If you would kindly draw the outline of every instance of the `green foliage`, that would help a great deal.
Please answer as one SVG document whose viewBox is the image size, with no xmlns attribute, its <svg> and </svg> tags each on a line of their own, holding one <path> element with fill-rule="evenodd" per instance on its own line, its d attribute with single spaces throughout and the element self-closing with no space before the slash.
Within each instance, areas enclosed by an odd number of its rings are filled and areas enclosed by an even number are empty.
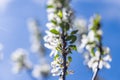
<svg viewBox="0 0 120 80">
<path fill-rule="evenodd" d="M 57 14 L 61 19 L 63 16 L 63 14 L 61 10 L 59 10 Z"/>
<path fill-rule="evenodd" d="M 71 42 L 69 43 L 74 43 L 76 41 L 77 37 L 74 35 L 69 35 L 71 36 L 67 36 L 66 40 L 69 41 Z"/>
<path fill-rule="evenodd" d="M 78 31 L 79 30 L 75 30 L 71 32 L 72 35 L 77 33 Z"/>
<path fill-rule="evenodd" d="M 91 29 L 92 30 L 96 31 L 97 30 L 100 28 L 100 23 L 101 17 L 98 15 L 96 15 L 93 21 L 93 25 Z"/>
<path fill-rule="evenodd" d="M 90 52 L 92 56 L 95 56 L 94 49 L 93 47 Z"/>
<path fill-rule="evenodd" d="M 54 56 L 54 60 L 57 60 L 55 59 L 59 58 L 60 55 L 58 54 Z"/>
<path fill-rule="evenodd" d="M 51 29 L 50 32 L 54 34 L 59 35 L 60 34 L 59 31 L 58 31 L 55 29 Z"/>
<path fill-rule="evenodd" d="M 56 25 L 57 25 L 57 22 L 55 20 L 51 20 L 52 23 Z"/>
<path fill-rule="evenodd" d="M 52 5 L 47 5 L 47 8 L 54 8 L 54 6 Z"/>
<path fill-rule="evenodd" d="M 70 56 L 68 56 L 68 61 L 71 62 L 72 62 L 72 57 Z"/>
<path fill-rule="evenodd" d="M 70 29 L 69 24 L 70 23 L 63 22 L 59 24 L 63 31 L 64 30 L 66 32 Z"/>
<path fill-rule="evenodd" d="M 73 50 L 77 51 L 77 49 L 76 45 L 69 45 L 69 48 Z"/>
</svg>

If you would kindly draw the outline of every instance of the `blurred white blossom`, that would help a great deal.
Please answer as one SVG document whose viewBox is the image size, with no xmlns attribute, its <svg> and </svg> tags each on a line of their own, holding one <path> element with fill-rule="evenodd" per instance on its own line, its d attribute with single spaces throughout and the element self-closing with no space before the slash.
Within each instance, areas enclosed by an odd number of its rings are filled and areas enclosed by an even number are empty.
<svg viewBox="0 0 120 80">
<path fill-rule="evenodd" d="M 104 47 L 102 44 L 101 46 L 102 42 L 102 38 L 101 38 L 103 33 L 100 27 L 101 27 L 100 25 L 100 21 L 101 17 L 97 15 L 93 16 L 90 20 L 90 23 L 88 27 L 88 33 L 84 34 L 82 34 L 81 44 L 78 49 L 81 51 L 82 49 L 82 51 L 86 50 L 87 51 L 84 51 L 88 53 L 84 53 L 85 62 L 88 66 L 90 68 L 94 71 L 92 72 L 96 72 L 96 71 L 98 68 L 101 69 L 104 67 L 108 69 L 110 68 L 110 66 L 109 62 L 113 61 L 112 60 L 112 59 L 109 53 L 110 53 L 110 49 L 108 47 Z"/>
<path fill-rule="evenodd" d="M 38 25 L 36 21 L 32 19 L 30 19 L 28 23 L 29 30 L 31 34 L 31 38 L 30 36 L 31 42 L 31 51 L 35 53 L 40 53 L 41 55 L 45 54 L 43 52 L 43 48 L 41 44 L 41 39 L 40 41 L 41 37 L 40 30 L 39 31 Z"/>
<path fill-rule="evenodd" d="M 87 32 L 87 21 L 85 19 L 79 18 L 81 19 L 78 18 L 74 20 L 74 25 L 78 31 L 79 34 L 82 34 Z"/>
<path fill-rule="evenodd" d="M 31 34 L 31 45 L 32 43 L 31 47 L 31 51 L 35 53 L 39 53 L 39 57 L 40 63 L 34 66 L 33 65 L 32 75 L 33 77 L 38 78 L 47 77 L 50 71 L 50 66 L 49 65 L 46 61 L 45 57 L 45 53 L 44 48 L 42 44 L 42 35 L 38 25 L 37 21 L 33 19 L 30 19 L 28 23 L 29 30 Z"/>
<path fill-rule="evenodd" d="M 62 68 L 63 59 L 60 57 L 58 58 L 52 62 L 51 63 L 52 68 L 51 72 L 53 76 L 60 76 L 63 72 L 62 73 L 63 69 L 62 71 L 63 67 Z"/>
<path fill-rule="evenodd" d="M 39 65 L 35 65 L 33 69 L 32 74 L 35 78 L 40 78 L 42 76 L 48 76 L 49 72 L 50 72 L 50 68 L 49 64 L 45 63 Z"/>
<path fill-rule="evenodd" d="M 31 69 L 32 65 L 28 58 L 28 54 L 27 51 L 21 48 L 19 48 L 13 52 L 11 56 L 11 58 L 13 62 L 13 71 L 14 73 L 18 73 L 23 69 Z"/>
<path fill-rule="evenodd" d="M 94 72 L 96 71 L 98 64 L 98 61 L 99 63 L 99 67 L 98 68 L 101 69 L 104 67 L 108 69 L 110 68 L 110 64 L 107 62 L 111 61 L 111 58 L 109 54 L 108 54 L 104 56 L 102 56 L 101 60 L 100 58 L 100 63 L 99 60 L 100 54 L 100 52 L 98 51 L 96 51 L 95 56 L 91 58 L 88 62 L 88 66 L 90 69 L 91 67 Z"/>
</svg>

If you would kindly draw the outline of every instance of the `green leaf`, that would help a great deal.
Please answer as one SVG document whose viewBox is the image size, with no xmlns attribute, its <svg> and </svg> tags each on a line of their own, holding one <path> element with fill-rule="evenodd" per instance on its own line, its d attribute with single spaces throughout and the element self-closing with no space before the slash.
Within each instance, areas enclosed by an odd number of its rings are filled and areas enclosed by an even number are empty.
<svg viewBox="0 0 120 80">
<path fill-rule="evenodd" d="M 96 14 L 95 21 L 97 23 L 99 23 L 101 19 L 100 15 Z"/>
<path fill-rule="evenodd" d="M 77 30 L 75 30 L 71 32 L 71 34 L 75 34 L 79 31 Z"/>
<path fill-rule="evenodd" d="M 61 44 L 58 44 L 58 46 L 56 48 L 57 51 L 61 52 Z"/>
<path fill-rule="evenodd" d="M 56 21 L 52 20 L 51 21 L 52 23 L 56 25 L 58 23 Z"/>
<path fill-rule="evenodd" d="M 73 50 L 77 51 L 77 49 L 76 45 L 69 45 L 69 47 Z"/>
<path fill-rule="evenodd" d="M 92 48 L 90 52 L 92 56 L 95 56 L 94 48 Z"/>
<path fill-rule="evenodd" d="M 72 62 L 72 57 L 70 56 L 68 56 L 68 61 L 71 62 Z"/>
<path fill-rule="evenodd" d="M 64 22 L 65 26 L 64 28 L 65 32 L 69 30 L 70 28 L 70 27 L 69 23 L 65 23 Z"/>
<path fill-rule="evenodd" d="M 71 36 L 67 36 L 66 39 L 67 41 L 71 40 Z"/>
<path fill-rule="evenodd" d="M 47 8 L 54 8 L 54 6 L 52 5 L 47 5 Z"/>
<path fill-rule="evenodd" d="M 58 13 L 57 13 L 60 18 L 64 17 L 63 16 L 61 9 L 60 11 L 59 9 Z"/>
<path fill-rule="evenodd" d="M 76 40 L 77 38 L 74 34 L 73 36 L 72 34 L 70 43 L 74 43 Z"/>
<path fill-rule="evenodd" d="M 64 30 L 66 33 L 70 28 L 69 23 L 63 22 L 59 24 L 63 31 Z"/>
<path fill-rule="evenodd" d="M 71 36 L 67 36 L 66 39 L 68 41 L 70 41 L 70 43 L 74 43 L 76 41 L 77 37 L 74 35 L 69 35 Z"/>
<path fill-rule="evenodd" d="M 59 55 L 58 53 L 55 57 L 54 55 L 54 59 L 55 61 L 58 57 L 59 59 Z"/>
<path fill-rule="evenodd" d="M 56 29 L 51 29 L 50 32 L 57 35 L 60 34 Z"/>
<path fill-rule="evenodd" d="M 71 48 L 69 46 L 67 49 L 67 53 L 71 53 L 72 54 Z"/>
</svg>

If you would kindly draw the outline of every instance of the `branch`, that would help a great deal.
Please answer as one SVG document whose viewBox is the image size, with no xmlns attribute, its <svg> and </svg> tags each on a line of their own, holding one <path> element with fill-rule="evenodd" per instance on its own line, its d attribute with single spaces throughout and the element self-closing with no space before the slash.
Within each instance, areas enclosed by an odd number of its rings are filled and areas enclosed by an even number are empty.
<svg viewBox="0 0 120 80">
<path fill-rule="evenodd" d="M 97 68 L 93 75 L 92 80 L 96 80 L 97 79 L 98 71 L 99 73 L 99 68 Z"/>
<path fill-rule="evenodd" d="M 98 73 L 100 69 L 99 68 L 100 61 L 102 52 L 103 52 L 102 49 L 102 37 L 100 37 L 100 41 L 98 47 L 100 51 L 100 54 L 98 62 L 97 68 L 93 75 L 92 80 L 96 80 Z"/>
<path fill-rule="evenodd" d="M 62 45 L 62 50 L 63 62 L 63 74 L 60 75 L 62 76 L 60 76 L 62 80 L 66 80 L 66 73 L 67 69 L 66 62 L 66 57 L 67 55 L 65 47 L 66 49 L 66 43 L 65 39 L 64 30 L 62 30 L 62 35 L 61 36 L 63 47 Z"/>
</svg>

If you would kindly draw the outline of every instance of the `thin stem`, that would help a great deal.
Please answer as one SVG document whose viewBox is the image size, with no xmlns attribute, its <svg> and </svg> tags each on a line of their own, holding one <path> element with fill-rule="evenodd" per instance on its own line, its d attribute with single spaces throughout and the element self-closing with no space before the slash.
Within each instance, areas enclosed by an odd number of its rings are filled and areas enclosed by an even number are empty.
<svg viewBox="0 0 120 80">
<path fill-rule="evenodd" d="M 97 79 L 98 71 L 99 73 L 99 68 L 97 68 L 97 69 L 94 73 L 92 79 L 92 80 L 96 80 Z"/>
<path fill-rule="evenodd" d="M 101 38 L 98 46 L 100 53 L 100 54 L 98 62 L 97 68 L 93 75 L 92 80 L 96 80 L 98 73 L 100 69 L 99 68 L 100 61 L 102 52 L 103 52 L 102 49 L 102 36 Z"/>
<path fill-rule="evenodd" d="M 60 76 L 62 80 L 66 80 L 66 73 L 67 69 L 66 62 L 66 57 L 67 55 L 65 47 L 66 49 L 66 43 L 65 39 L 64 30 L 62 30 L 61 38 L 62 40 L 62 46 L 63 44 L 62 49 L 63 62 L 63 74 L 60 75 L 62 76 Z"/>
<path fill-rule="evenodd" d="M 66 64 L 66 56 L 64 54 L 63 59 L 63 67 L 64 65 L 63 71 L 62 80 L 65 80 L 66 78 L 66 73 L 67 69 Z"/>
</svg>

